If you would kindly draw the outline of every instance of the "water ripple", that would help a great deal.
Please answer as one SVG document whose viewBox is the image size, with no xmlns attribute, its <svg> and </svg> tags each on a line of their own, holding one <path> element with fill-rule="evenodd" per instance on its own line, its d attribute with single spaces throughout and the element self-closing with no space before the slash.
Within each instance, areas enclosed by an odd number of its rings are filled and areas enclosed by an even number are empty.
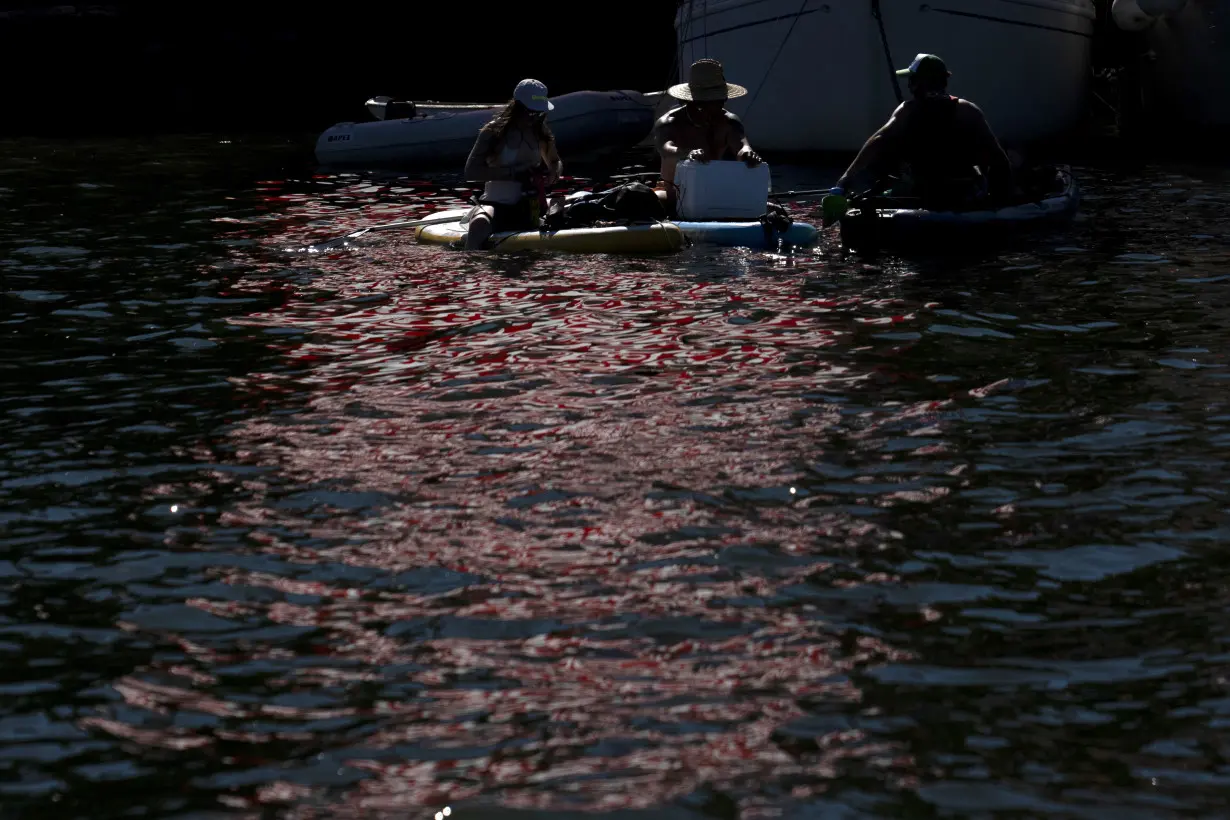
<svg viewBox="0 0 1230 820">
<path fill-rule="evenodd" d="M 610 809 L 629 817 L 1214 816 L 1225 810 L 1226 754 L 1225 506 L 1224 279 L 1225 175 L 1192 169 L 1149 169 L 1155 203 L 1132 177 L 1081 168 L 1090 198 L 1077 225 L 962 261 L 846 256 L 829 236 L 817 248 L 787 253 L 695 248 L 664 258 L 466 255 L 390 234 L 311 260 L 284 251 L 355 226 L 458 206 L 471 192 L 455 179 L 291 172 L 285 146 L 199 140 L 165 146 L 165 165 L 147 165 L 122 142 L 67 151 L 45 165 L 9 156 L 20 220 L 3 228 L 5 333 L 18 353 L 0 366 L 0 797 L 30 816 L 127 817 L 136 793 L 150 813 L 168 816 L 417 817 L 575 816 Z M 788 188 L 822 184 L 826 171 L 774 168 Z"/>
</svg>

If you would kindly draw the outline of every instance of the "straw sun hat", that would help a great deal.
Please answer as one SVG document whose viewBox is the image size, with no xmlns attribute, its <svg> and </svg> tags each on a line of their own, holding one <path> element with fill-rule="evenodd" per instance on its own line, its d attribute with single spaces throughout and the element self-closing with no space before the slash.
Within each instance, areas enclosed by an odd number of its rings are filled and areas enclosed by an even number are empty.
<svg viewBox="0 0 1230 820">
<path fill-rule="evenodd" d="M 740 97 L 747 94 L 747 89 L 742 86 L 726 82 L 721 62 L 711 59 L 702 59 L 692 63 L 689 82 L 672 86 L 667 92 L 670 96 L 680 100 L 702 102 L 723 100 Z"/>
</svg>

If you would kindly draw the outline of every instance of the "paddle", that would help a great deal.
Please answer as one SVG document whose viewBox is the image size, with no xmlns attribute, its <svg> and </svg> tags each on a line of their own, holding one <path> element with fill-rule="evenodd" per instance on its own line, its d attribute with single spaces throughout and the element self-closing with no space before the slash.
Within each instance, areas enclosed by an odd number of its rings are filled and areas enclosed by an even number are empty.
<svg viewBox="0 0 1230 820">
<path fill-rule="evenodd" d="M 370 232 L 400 229 L 440 223 L 459 221 L 455 213 L 450 215 L 424 218 L 416 220 L 394 222 L 360 228 L 338 237 L 297 249 L 301 252 L 318 253 L 343 247 L 351 240 L 358 238 Z"/>
<path fill-rule="evenodd" d="M 802 197 L 822 195 L 821 208 L 823 216 L 822 221 L 822 227 L 827 228 L 842 218 L 850 207 L 850 201 L 843 195 L 833 194 L 831 188 L 823 189 L 795 190 L 770 194 L 770 198 Z M 856 194 L 852 199 L 857 200 L 862 198 Z"/>
<path fill-rule="evenodd" d="M 538 208 L 538 215 L 540 219 L 546 215 L 548 211 L 548 201 L 544 177 L 538 176 L 535 179 Z"/>
<path fill-rule="evenodd" d="M 844 216 L 851 202 L 843 195 L 833 194 L 831 188 L 823 189 L 795 190 L 770 194 L 770 198 L 779 198 L 792 197 L 797 198 L 822 195 L 821 207 L 823 216 L 822 227 L 827 228 Z M 856 195 L 854 199 L 862 198 Z"/>
<path fill-rule="evenodd" d="M 459 221 L 455 213 L 450 215 L 429 217 L 415 220 L 401 221 L 359 228 L 341 236 L 319 242 L 297 249 L 299 252 L 314 253 L 319 253 L 344 247 L 352 240 L 371 232 L 409 228 L 434 224 Z M 539 197 L 541 202 L 545 197 L 545 189 L 540 186 Z M 597 192 L 588 196 L 601 196 L 610 192 Z M 547 213 L 544 207 L 543 214 Z"/>
<path fill-rule="evenodd" d="M 848 198 L 841 194 L 832 194 L 832 188 L 789 191 L 769 194 L 771 198 L 800 197 L 823 195 L 821 203 L 822 221 L 822 228 L 828 228 L 845 216 L 851 206 L 861 202 L 882 191 L 886 181 L 881 179 L 876 181 L 869 189 L 861 193 L 855 193 Z"/>
<path fill-rule="evenodd" d="M 803 197 L 821 194 L 826 195 L 830 194 L 832 188 L 823 188 L 825 189 L 795 190 L 775 193 L 770 193 L 770 198 L 795 197 Z"/>
</svg>

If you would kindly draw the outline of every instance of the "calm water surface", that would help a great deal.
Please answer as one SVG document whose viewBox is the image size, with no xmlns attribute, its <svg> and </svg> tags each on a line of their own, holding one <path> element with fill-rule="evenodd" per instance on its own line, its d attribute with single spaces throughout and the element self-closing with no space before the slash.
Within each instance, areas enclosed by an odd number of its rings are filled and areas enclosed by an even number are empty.
<svg viewBox="0 0 1230 820">
<path fill-rule="evenodd" d="M 1225 817 L 1230 807 L 1230 613 L 1227 493 L 1230 489 L 1230 171 L 1206 168 L 1078 169 L 1088 197 L 1076 225 L 974 258 L 937 260 L 843 256 L 835 239 L 794 255 L 697 248 L 664 258 L 464 255 L 391 232 L 334 255 L 305 257 L 282 250 L 354 225 L 428 213 L 467 197 L 457 178 L 321 175 L 301 161 L 302 145 L 202 139 L 0 146 L 0 350 L 0 815 L 36 818 L 425 818 L 449 805 L 452 818 L 575 817 L 616 810 L 621 818 Z M 780 169 L 779 188 L 828 184 L 831 169 Z"/>
</svg>

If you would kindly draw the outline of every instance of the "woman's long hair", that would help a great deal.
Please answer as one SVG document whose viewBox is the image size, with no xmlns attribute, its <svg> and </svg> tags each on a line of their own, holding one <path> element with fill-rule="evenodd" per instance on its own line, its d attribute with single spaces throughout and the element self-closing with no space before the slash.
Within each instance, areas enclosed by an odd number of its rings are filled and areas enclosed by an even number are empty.
<svg viewBox="0 0 1230 820">
<path fill-rule="evenodd" d="M 506 134 L 509 128 L 531 113 L 520 101 L 512 100 L 489 122 L 483 128 L 491 133 L 492 138 L 487 158 L 488 162 L 496 158 L 503 147 Z M 556 139 L 547 124 L 545 117 L 535 117 L 533 121 L 533 131 L 539 142 L 542 149 L 553 147 Z"/>
</svg>

